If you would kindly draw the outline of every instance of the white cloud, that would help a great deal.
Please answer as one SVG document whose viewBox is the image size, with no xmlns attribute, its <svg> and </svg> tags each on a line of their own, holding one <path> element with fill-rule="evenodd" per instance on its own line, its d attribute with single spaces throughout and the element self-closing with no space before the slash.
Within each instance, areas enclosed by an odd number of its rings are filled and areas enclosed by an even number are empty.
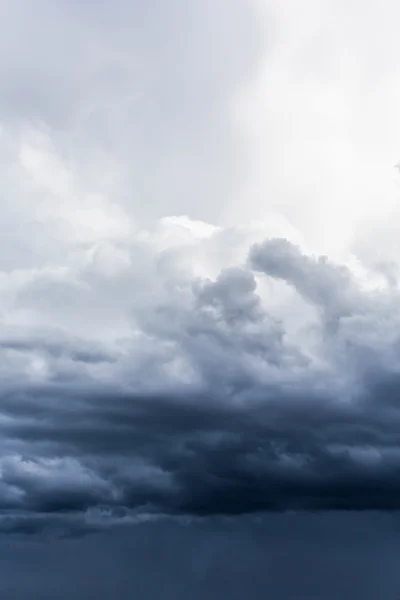
<svg viewBox="0 0 400 600">
<path fill-rule="evenodd" d="M 282 3 L 274 0 L 255 0 L 269 43 L 269 48 L 250 82 L 244 86 L 233 104 L 233 112 L 242 131 L 250 157 L 252 173 L 229 217 L 241 217 L 245 213 L 263 217 L 272 208 L 285 216 L 304 233 L 308 242 L 319 251 L 336 253 L 368 236 L 370 248 L 377 222 L 391 220 L 398 222 L 397 207 L 399 192 L 398 174 L 394 168 L 399 156 L 400 120 L 398 101 L 400 67 L 397 60 L 400 45 L 396 25 L 400 14 L 396 2 L 388 2 L 384 10 L 375 5 L 357 2 L 306 1 L 300 4 L 294 1 Z"/>
</svg>

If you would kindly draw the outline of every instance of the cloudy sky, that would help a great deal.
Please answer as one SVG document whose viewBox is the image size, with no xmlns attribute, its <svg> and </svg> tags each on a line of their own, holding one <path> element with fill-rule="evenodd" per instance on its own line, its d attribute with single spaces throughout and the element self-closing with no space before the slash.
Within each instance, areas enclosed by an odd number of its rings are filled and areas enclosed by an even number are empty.
<svg viewBox="0 0 400 600">
<path fill-rule="evenodd" d="M 400 548 L 400 197 L 400 69 L 399 6 L 394 0 L 381 5 L 371 0 L 123 0 L 16 0 L 0 4 L 0 591 L 6 600 L 86 598 L 228 598 L 321 599 L 395 599 L 400 592 L 397 558 Z"/>
</svg>

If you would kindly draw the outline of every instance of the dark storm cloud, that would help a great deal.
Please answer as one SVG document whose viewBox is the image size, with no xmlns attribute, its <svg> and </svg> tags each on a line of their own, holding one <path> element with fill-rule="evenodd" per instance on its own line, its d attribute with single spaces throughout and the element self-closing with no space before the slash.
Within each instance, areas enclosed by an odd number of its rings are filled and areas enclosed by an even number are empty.
<svg viewBox="0 0 400 600">
<path fill-rule="evenodd" d="M 24 376 L 3 384 L 0 423 L 2 457 L 0 461 L 0 502 L 5 512 L 0 524 L 4 531 L 41 528 L 55 520 L 73 531 L 151 515 L 189 516 L 234 515 L 266 511 L 341 509 L 397 509 L 400 505 L 400 487 L 397 474 L 400 465 L 399 334 L 386 335 L 388 324 L 396 324 L 396 292 L 364 290 L 349 269 L 306 256 L 285 240 L 271 240 L 251 249 L 249 264 L 269 277 L 282 279 L 317 310 L 316 335 L 323 363 L 318 363 L 308 347 L 290 338 L 283 322 L 269 315 L 259 295 L 256 278 L 250 267 L 224 269 L 215 280 L 188 280 L 180 292 L 139 313 L 146 343 L 128 346 L 124 353 L 100 352 L 71 338 L 31 336 L 29 340 L 14 335 L 2 340 L 2 352 L 47 354 L 51 371 L 35 381 Z M 116 371 L 102 384 L 98 374 L 108 366 Z M 184 377 L 172 375 L 179 364 Z M 335 328 L 326 328 L 326 315 Z"/>
</svg>

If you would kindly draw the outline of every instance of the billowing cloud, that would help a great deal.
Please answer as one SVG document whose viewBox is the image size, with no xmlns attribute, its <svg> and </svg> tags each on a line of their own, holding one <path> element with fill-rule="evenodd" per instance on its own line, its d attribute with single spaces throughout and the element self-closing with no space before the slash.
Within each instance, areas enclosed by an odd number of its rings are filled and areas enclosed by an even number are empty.
<svg viewBox="0 0 400 600">
<path fill-rule="evenodd" d="M 75 531 L 148 519 L 251 514 L 261 511 L 399 508 L 400 418 L 397 404 L 400 358 L 399 276 L 396 249 L 396 189 L 388 174 L 397 160 L 394 139 L 399 131 L 396 95 L 398 75 L 394 60 L 383 75 L 369 62 L 369 31 L 377 16 L 350 2 L 362 20 L 348 14 L 348 3 L 334 4 L 309 0 L 300 11 L 295 2 L 220 0 L 193 2 L 116 2 L 112 10 L 102 2 L 34 3 L 22 0 L 0 7 L 1 85 L 0 120 L 0 531 L 38 531 L 46 528 Z M 395 4 L 381 20 L 379 65 L 398 46 Z M 363 212 L 378 224 L 364 226 L 378 237 L 361 235 Z M 367 105 L 360 111 L 360 98 L 367 96 Z"/>
<path fill-rule="evenodd" d="M 41 524 L 55 518 L 64 523 L 101 524 L 163 515 L 182 516 L 227 515 L 269 511 L 321 509 L 396 509 L 400 502 L 400 488 L 396 482 L 400 461 L 397 396 L 399 372 L 398 291 L 382 277 L 367 287 L 361 266 L 332 264 L 327 258 L 308 255 L 287 239 L 271 238 L 251 244 L 256 234 L 248 230 L 248 252 L 238 251 L 243 239 L 238 232 L 204 227 L 182 220 L 187 236 L 162 249 L 160 232 L 138 233 L 137 241 L 96 255 L 96 266 L 85 251 L 63 274 L 61 289 L 58 271 L 39 271 L 13 281 L 13 307 L 0 340 L 2 359 L 0 495 L 5 530 L 29 519 Z M 230 238 L 234 261 L 224 263 L 214 276 L 195 275 L 185 262 L 189 252 L 200 273 L 206 270 L 210 252 L 227 244 Z M 122 270 L 102 268 L 121 251 L 125 257 Z M 124 315 L 123 327 L 98 332 L 103 318 L 120 323 Z M 27 311 L 24 324 L 11 322 L 21 310 Z M 69 322 L 80 305 L 82 312 L 73 329 Z M 85 319 L 94 321 L 82 330 Z"/>
</svg>

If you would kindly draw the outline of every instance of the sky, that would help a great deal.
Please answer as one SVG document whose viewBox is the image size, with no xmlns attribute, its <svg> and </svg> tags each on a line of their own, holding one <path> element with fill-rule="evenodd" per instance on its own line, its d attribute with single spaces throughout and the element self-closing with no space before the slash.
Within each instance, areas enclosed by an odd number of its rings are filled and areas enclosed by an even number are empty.
<svg viewBox="0 0 400 600">
<path fill-rule="evenodd" d="M 8 600 L 28 598 L 197 598 L 314 598 L 397 598 L 400 592 L 398 571 L 400 487 L 400 273 L 398 229 L 400 225 L 400 75 L 399 6 L 390 0 L 383 7 L 369 0 L 149 0 L 80 0 L 16 0 L 0 5 L 0 592 Z"/>
</svg>

